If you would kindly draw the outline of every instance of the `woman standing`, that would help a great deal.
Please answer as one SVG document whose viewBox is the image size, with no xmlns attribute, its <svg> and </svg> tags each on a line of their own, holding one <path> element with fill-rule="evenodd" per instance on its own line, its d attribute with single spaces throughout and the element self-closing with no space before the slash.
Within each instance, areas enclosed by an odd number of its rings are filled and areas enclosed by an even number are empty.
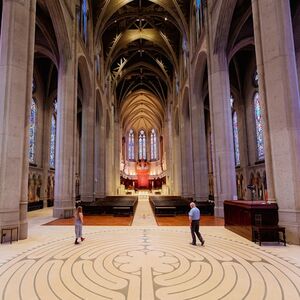
<svg viewBox="0 0 300 300">
<path fill-rule="evenodd" d="M 85 238 L 82 237 L 82 232 L 83 218 L 82 207 L 80 206 L 78 206 L 76 210 L 74 215 L 75 219 L 75 236 L 76 234 L 75 244 L 79 244 L 78 239 L 80 238 L 83 242 Z"/>
</svg>

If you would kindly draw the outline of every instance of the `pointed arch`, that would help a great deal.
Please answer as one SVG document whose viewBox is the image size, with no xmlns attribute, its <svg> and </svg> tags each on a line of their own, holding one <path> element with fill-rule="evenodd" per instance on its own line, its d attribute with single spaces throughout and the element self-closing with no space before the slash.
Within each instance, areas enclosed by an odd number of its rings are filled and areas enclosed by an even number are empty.
<svg viewBox="0 0 300 300">
<path fill-rule="evenodd" d="M 213 48 L 214 52 L 218 52 L 221 49 L 226 49 L 228 41 L 228 37 L 232 20 L 233 15 L 237 0 L 223 0 L 219 8 L 219 14 L 217 17 L 217 22 L 215 31 L 214 36 Z"/>
<path fill-rule="evenodd" d="M 50 16 L 52 20 L 53 25 L 56 37 L 60 55 L 66 59 L 70 59 L 72 55 L 71 47 L 71 43 L 68 31 L 63 9 L 62 6 L 61 1 L 57 0 L 53 0 L 51 1 L 46 1 L 46 4 L 48 8 Z"/>
<path fill-rule="evenodd" d="M 199 98 L 201 95 L 204 102 L 204 98 L 203 91 L 204 93 L 203 87 L 202 89 L 205 73 L 205 72 L 207 65 L 207 53 L 206 51 L 202 51 L 198 53 L 196 63 L 194 64 L 193 75 L 193 83 L 194 95 L 199 95 Z"/>
<path fill-rule="evenodd" d="M 84 98 L 83 102 L 86 102 L 86 105 L 89 105 L 89 99 L 91 96 L 92 86 L 91 82 L 91 78 L 87 61 L 85 57 L 81 55 L 78 59 L 78 68 L 82 82 L 83 92 L 83 98 Z"/>
</svg>

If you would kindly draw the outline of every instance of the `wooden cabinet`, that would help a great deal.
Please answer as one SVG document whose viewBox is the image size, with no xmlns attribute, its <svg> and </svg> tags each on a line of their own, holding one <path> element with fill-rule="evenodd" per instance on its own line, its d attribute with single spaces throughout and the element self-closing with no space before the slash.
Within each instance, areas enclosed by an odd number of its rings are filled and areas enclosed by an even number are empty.
<svg viewBox="0 0 300 300">
<path fill-rule="evenodd" d="M 278 207 L 276 203 L 268 203 L 261 201 L 237 201 L 226 200 L 224 203 L 224 208 L 225 228 L 230 230 L 254 242 L 253 229 L 254 226 L 274 226 L 278 225 Z"/>
</svg>

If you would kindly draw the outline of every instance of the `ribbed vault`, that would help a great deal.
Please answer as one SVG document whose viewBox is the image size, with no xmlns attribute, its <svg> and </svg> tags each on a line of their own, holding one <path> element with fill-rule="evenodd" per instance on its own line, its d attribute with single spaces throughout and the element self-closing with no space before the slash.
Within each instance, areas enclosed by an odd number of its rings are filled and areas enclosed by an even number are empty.
<svg viewBox="0 0 300 300">
<path fill-rule="evenodd" d="M 101 51 L 103 57 L 105 78 L 110 79 L 116 101 L 115 106 L 118 110 L 123 134 L 127 133 L 131 128 L 137 133 L 141 128 L 148 132 L 153 128 L 161 132 L 163 128 L 165 111 L 168 106 L 168 97 L 174 86 L 175 74 L 179 74 L 179 65 L 180 57 L 189 37 L 188 26 L 189 21 L 190 1 L 180 0 L 98 0 L 93 3 L 93 11 L 96 51 Z"/>
<path fill-rule="evenodd" d="M 159 100 L 156 96 L 144 90 L 139 90 L 130 95 L 126 100 L 122 102 L 120 113 L 120 121 L 124 132 L 128 132 L 130 128 L 136 132 L 142 129 L 149 132 L 153 127 L 160 131 L 163 125 L 164 115 L 164 109 Z"/>
<path fill-rule="evenodd" d="M 103 57 L 105 74 L 106 78 L 111 78 L 117 101 L 118 108 L 121 102 L 125 100 L 129 94 L 141 90 L 147 91 L 155 96 L 165 106 L 174 78 L 174 74 L 178 73 L 179 59 L 182 49 L 182 45 L 188 38 L 188 18 L 190 5 L 190 1 L 158 0 L 100 0 L 94 1 L 93 8 L 93 14 L 95 30 L 95 38 L 96 49 L 101 49 Z"/>
</svg>

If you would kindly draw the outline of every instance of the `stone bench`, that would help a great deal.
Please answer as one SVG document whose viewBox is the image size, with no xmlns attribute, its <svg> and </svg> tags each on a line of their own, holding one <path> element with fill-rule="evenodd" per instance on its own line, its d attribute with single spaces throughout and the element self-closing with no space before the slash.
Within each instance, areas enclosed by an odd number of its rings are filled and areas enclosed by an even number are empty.
<svg viewBox="0 0 300 300">
<path fill-rule="evenodd" d="M 278 243 L 283 242 L 285 247 L 286 245 L 285 227 L 279 226 L 253 226 L 253 241 L 256 243 L 258 241 L 260 246 L 262 241 L 277 241 Z M 282 237 L 281 239 L 280 234 L 281 232 Z"/>
</svg>

